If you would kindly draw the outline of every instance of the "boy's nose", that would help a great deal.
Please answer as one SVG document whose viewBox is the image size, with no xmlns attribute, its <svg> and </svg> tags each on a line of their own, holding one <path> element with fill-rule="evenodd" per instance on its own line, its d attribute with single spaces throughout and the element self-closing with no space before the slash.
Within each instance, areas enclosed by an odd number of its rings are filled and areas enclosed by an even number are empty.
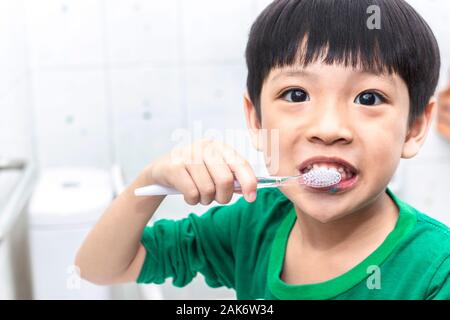
<svg viewBox="0 0 450 320">
<path fill-rule="evenodd" d="M 349 127 L 349 123 L 347 115 L 335 105 L 328 106 L 318 109 L 312 120 L 306 135 L 308 140 L 313 143 L 319 143 L 329 145 L 337 143 L 344 144 L 349 144 L 353 139 L 352 133 Z"/>
</svg>

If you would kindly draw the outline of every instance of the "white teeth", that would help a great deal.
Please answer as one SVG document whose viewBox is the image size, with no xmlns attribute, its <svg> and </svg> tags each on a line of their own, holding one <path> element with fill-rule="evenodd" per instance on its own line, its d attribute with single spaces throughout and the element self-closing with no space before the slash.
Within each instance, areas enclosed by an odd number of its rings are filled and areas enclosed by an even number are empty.
<svg viewBox="0 0 450 320">
<path fill-rule="evenodd" d="M 316 170 L 320 168 L 325 169 L 338 171 L 340 173 L 343 180 L 352 178 L 354 175 L 352 172 L 345 167 L 333 165 L 328 163 L 329 164 L 323 164 L 317 163 L 315 164 L 309 165 L 305 168 L 303 172 L 306 173 L 314 169 Z"/>
</svg>

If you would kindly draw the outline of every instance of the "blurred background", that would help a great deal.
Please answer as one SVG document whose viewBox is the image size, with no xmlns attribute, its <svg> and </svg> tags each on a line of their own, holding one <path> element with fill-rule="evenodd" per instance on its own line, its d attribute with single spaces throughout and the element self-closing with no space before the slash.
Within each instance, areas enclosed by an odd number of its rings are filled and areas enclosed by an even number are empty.
<svg viewBox="0 0 450 320">
<path fill-rule="evenodd" d="M 252 164 L 257 174 L 264 174 L 261 155 L 252 150 L 245 128 L 242 97 L 245 90 L 246 74 L 244 52 L 249 29 L 255 18 L 270 1 L 266 0 L 170 0 L 158 1 L 124 0 L 0 0 L 0 299 L 235 299 L 234 292 L 225 288 L 213 289 L 207 287 L 201 275 L 185 288 L 175 288 L 169 279 L 161 286 L 129 284 L 106 287 L 88 284 L 77 277 L 77 271 L 72 265 L 75 252 L 85 235 L 112 200 L 122 191 L 151 160 L 169 151 L 177 144 L 177 130 L 188 132 L 195 140 L 210 129 L 223 136 L 228 128 L 243 133 L 238 142 L 230 141 Z M 450 224 L 450 92 L 448 72 L 450 64 L 450 2 L 446 0 L 408 0 L 430 24 L 439 42 L 443 61 L 438 92 L 440 107 L 425 145 L 416 158 L 402 162 L 390 186 L 402 199 L 446 224 Z M 181 196 L 174 196 L 166 199 L 150 222 L 163 218 L 181 218 L 192 212 L 200 214 L 212 206 L 190 206 L 184 203 Z"/>
</svg>

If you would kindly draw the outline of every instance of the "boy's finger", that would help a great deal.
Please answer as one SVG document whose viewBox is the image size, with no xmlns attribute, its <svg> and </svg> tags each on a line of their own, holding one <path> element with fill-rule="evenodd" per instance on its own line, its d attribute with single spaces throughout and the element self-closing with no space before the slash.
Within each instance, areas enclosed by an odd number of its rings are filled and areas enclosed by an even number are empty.
<svg viewBox="0 0 450 320">
<path fill-rule="evenodd" d="M 214 200 L 215 194 L 215 185 L 207 169 L 205 163 L 201 164 L 190 164 L 186 165 L 187 170 L 191 176 L 200 194 L 200 200 L 201 204 L 206 205 L 210 204 Z"/>
<path fill-rule="evenodd" d="M 200 194 L 195 183 L 190 175 L 184 166 L 182 169 L 177 170 L 176 174 L 171 175 L 168 179 L 171 185 L 182 193 L 186 202 L 191 205 L 195 205 L 199 202 L 200 198 Z"/>
<path fill-rule="evenodd" d="M 222 204 L 226 204 L 232 199 L 234 188 L 234 177 L 232 172 L 229 167 L 226 163 L 222 156 L 216 156 L 206 156 L 204 160 L 207 168 L 214 182 L 216 191 L 215 197 L 216 201 Z"/>
<path fill-rule="evenodd" d="M 252 168 L 248 162 L 244 158 L 240 156 L 236 153 L 232 154 L 228 153 L 224 153 L 224 157 L 231 170 L 234 174 L 236 178 L 239 182 L 241 186 L 242 192 L 244 196 L 248 202 L 253 202 L 256 198 L 256 194 L 257 180 Z"/>
</svg>

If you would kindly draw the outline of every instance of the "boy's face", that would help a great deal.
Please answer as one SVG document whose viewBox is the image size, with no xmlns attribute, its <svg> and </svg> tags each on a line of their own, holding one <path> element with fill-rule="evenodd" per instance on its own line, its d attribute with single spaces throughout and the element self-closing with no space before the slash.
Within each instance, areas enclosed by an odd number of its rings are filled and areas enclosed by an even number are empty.
<svg viewBox="0 0 450 320">
<path fill-rule="evenodd" d="M 269 168 L 270 174 L 279 176 L 298 175 L 303 163 L 314 157 L 332 157 L 344 160 L 353 167 L 354 177 L 347 176 L 349 186 L 336 193 L 332 193 L 297 184 L 281 187 L 282 192 L 303 212 L 322 222 L 330 221 L 359 210 L 375 200 L 378 195 L 382 194 L 393 175 L 401 157 L 408 158 L 416 154 L 422 142 L 410 137 L 407 122 L 409 111 L 409 98 L 407 84 L 397 75 L 376 75 L 343 66 L 314 63 L 305 68 L 290 67 L 273 69 L 264 82 L 261 94 L 261 123 L 257 122 L 255 109 L 246 95 L 245 101 L 248 124 L 254 133 L 259 129 L 278 130 L 278 146 L 268 137 L 269 141 L 259 149 L 264 152 L 266 160 L 279 158 L 277 168 Z M 332 161 L 313 161 L 313 165 L 348 169 L 353 170 Z M 421 126 L 416 133 L 427 131 L 429 125 L 425 122 L 425 127 Z"/>
</svg>

